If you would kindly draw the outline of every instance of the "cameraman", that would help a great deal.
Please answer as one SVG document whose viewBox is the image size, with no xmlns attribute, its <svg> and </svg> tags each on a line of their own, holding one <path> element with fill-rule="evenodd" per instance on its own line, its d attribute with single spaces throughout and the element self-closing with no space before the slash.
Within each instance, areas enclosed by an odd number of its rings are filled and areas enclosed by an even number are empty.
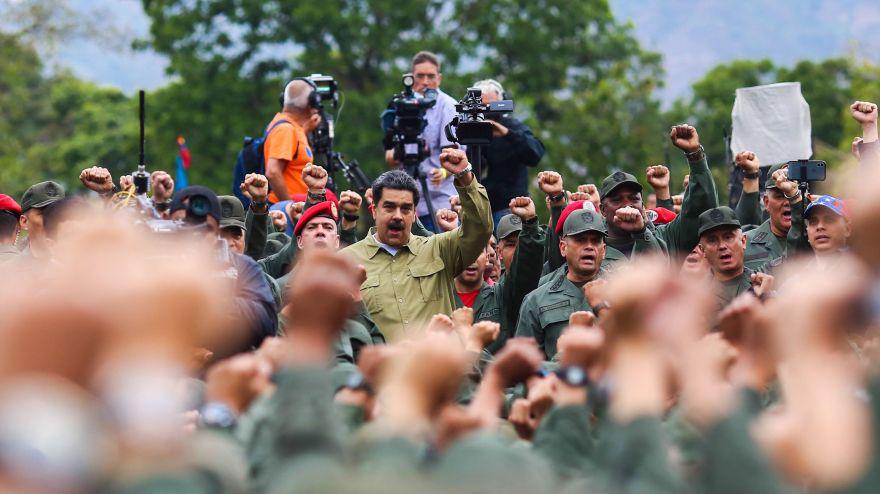
<svg viewBox="0 0 880 494">
<path fill-rule="evenodd" d="M 320 124 L 321 118 L 313 96 L 315 87 L 304 80 L 295 79 L 288 83 L 284 90 L 282 111 L 276 114 L 266 128 L 269 131 L 264 143 L 264 158 L 266 166 L 266 174 L 272 191 L 268 199 L 272 203 L 289 200 L 293 194 L 303 194 L 307 192 L 307 187 L 301 177 L 301 172 L 306 165 L 312 162 L 313 154 L 306 136 Z"/>
<path fill-rule="evenodd" d="M 437 91 L 437 103 L 425 112 L 426 125 L 421 135 L 428 149 L 428 157 L 418 165 L 427 178 L 428 194 L 421 190 L 421 185 L 417 182 L 420 192 L 421 199 L 417 206 L 417 214 L 422 224 L 429 230 L 434 231 L 434 220 L 430 216 L 425 200 L 431 200 L 435 211 L 448 207 L 450 197 L 456 195 L 452 176 L 447 174 L 440 164 L 439 157 L 442 148 L 456 145 L 448 140 L 444 128 L 456 115 L 456 100 L 439 89 L 442 78 L 440 71 L 440 62 L 437 56 L 431 52 L 421 51 L 412 58 L 411 70 L 414 78 L 413 91 L 422 96 L 428 88 Z M 394 159 L 394 149 L 387 149 L 385 158 L 388 166 L 397 167 L 402 163 Z"/>
<path fill-rule="evenodd" d="M 252 346 L 259 346 L 264 338 L 276 335 L 277 321 L 275 299 L 259 265 L 249 257 L 237 251 L 229 251 L 227 272 L 234 277 L 235 303 L 231 310 L 241 320 L 249 334 L 245 340 L 247 345 L 236 349 L 245 352 Z M 219 240 L 221 233 L 222 209 L 217 195 L 208 188 L 200 186 L 190 186 L 175 192 L 169 208 L 171 219 L 183 221 L 193 226 L 203 225 L 205 235 Z M 196 196 L 206 201 L 207 213 L 203 216 L 193 216 L 188 205 Z"/>
<path fill-rule="evenodd" d="M 525 124 L 504 113 L 497 117 L 491 115 L 485 120 L 493 125 L 493 141 L 482 150 L 482 180 L 487 190 L 492 208 L 494 224 L 498 225 L 499 219 L 510 212 L 508 205 L 513 198 L 528 195 L 528 175 L 527 168 L 536 166 L 544 155 L 544 146 Z M 491 79 L 477 81 L 473 86 L 481 89 L 483 105 L 504 99 L 504 90 L 500 83 Z"/>
</svg>

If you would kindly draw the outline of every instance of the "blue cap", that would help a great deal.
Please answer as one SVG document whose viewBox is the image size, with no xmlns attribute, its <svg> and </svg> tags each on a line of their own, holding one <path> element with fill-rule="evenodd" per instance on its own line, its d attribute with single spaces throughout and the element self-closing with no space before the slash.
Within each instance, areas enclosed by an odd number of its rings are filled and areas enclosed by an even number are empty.
<svg viewBox="0 0 880 494">
<path fill-rule="evenodd" d="M 808 216 L 810 211 L 816 207 L 823 206 L 831 210 L 840 216 L 846 218 L 847 216 L 844 201 L 829 195 L 822 195 L 817 198 L 806 207 L 804 213 L 804 217 Z"/>
</svg>

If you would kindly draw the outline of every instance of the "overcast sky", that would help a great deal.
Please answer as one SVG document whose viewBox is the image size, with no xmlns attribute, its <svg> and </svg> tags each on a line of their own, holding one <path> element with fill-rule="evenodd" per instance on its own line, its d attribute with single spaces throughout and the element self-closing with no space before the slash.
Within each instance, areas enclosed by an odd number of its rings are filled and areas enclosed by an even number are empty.
<svg viewBox="0 0 880 494">
<path fill-rule="evenodd" d="M 636 35 L 646 49 L 663 53 L 667 87 L 660 96 L 666 101 L 688 94 L 690 85 L 715 64 L 739 58 L 769 58 L 780 64 L 789 65 L 800 58 L 820 59 L 853 53 L 880 64 L 880 0 L 747 0 L 733 1 L 711 0 L 611 0 L 612 9 L 619 18 L 634 22 Z M 130 93 L 139 88 L 153 89 L 166 83 L 164 58 L 153 53 L 134 52 L 116 47 L 110 49 L 87 41 L 75 41 L 59 49 L 56 62 L 69 67 L 79 76 L 103 84 L 117 86 Z M 110 24 L 134 37 L 147 34 L 149 22 L 139 0 L 69 0 L 72 6 L 86 15 L 93 15 L 97 8 Z"/>
</svg>

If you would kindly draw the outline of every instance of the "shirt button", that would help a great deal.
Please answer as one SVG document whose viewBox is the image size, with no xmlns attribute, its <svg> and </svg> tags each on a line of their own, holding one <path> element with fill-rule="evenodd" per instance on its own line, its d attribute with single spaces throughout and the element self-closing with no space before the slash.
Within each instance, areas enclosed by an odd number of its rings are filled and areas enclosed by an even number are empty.
<svg viewBox="0 0 880 494">
<path fill-rule="evenodd" d="M 408 320 L 404 320 L 404 324 L 408 324 Z"/>
<path fill-rule="evenodd" d="M 398 299 L 399 303 L 403 303 L 404 302 L 403 298 L 400 298 Z"/>
</svg>

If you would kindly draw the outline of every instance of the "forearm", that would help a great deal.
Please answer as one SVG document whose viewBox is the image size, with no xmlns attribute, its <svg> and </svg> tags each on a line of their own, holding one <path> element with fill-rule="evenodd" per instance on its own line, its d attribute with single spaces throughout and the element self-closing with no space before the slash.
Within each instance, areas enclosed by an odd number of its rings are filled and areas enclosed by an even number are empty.
<svg viewBox="0 0 880 494">
<path fill-rule="evenodd" d="M 458 247 L 459 253 L 458 260 L 460 264 L 456 266 L 456 274 L 474 261 L 484 249 L 492 233 L 493 223 L 490 204 L 487 193 L 484 187 L 472 179 L 467 185 L 461 186 L 456 179 L 456 187 L 462 204 L 461 226 L 457 229 L 447 233 L 458 236 Z"/>
<path fill-rule="evenodd" d="M 245 254 L 255 260 L 259 260 L 263 255 L 265 249 L 268 233 L 269 226 L 271 222 L 268 212 L 254 213 L 250 207 L 246 214 Z"/>
<path fill-rule="evenodd" d="M 547 232 L 546 241 L 546 261 L 548 262 L 550 272 L 554 271 L 564 264 L 565 261 L 561 253 L 559 246 L 559 237 L 555 230 L 558 223 L 565 205 L 551 206 L 551 221 Z"/>
<path fill-rule="evenodd" d="M 760 194 L 757 190 L 753 192 L 747 192 L 744 188 L 736 207 L 736 215 L 742 225 L 758 225 L 762 223 L 761 217 L 760 200 Z"/>
<path fill-rule="evenodd" d="M 684 195 L 680 214 L 670 223 L 666 227 L 668 233 L 665 238 L 671 254 L 674 251 L 685 253 L 691 251 L 696 245 L 698 239 L 699 221 L 699 214 L 718 206 L 717 194 L 715 184 L 704 155 L 695 160 L 689 161 L 690 175 L 689 183 Z"/>
<path fill-rule="evenodd" d="M 543 266 L 543 259 L 542 252 L 546 238 L 536 220 L 523 222 L 523 229 L 520 233 L 519 239 L 510 270 L 506 275 L 507 279 L 503 287 L 502 302 L 509 322 L 515 322 L 522 302 L 526 295 L 536 288 L 540 279 Z"/>
</svg>

